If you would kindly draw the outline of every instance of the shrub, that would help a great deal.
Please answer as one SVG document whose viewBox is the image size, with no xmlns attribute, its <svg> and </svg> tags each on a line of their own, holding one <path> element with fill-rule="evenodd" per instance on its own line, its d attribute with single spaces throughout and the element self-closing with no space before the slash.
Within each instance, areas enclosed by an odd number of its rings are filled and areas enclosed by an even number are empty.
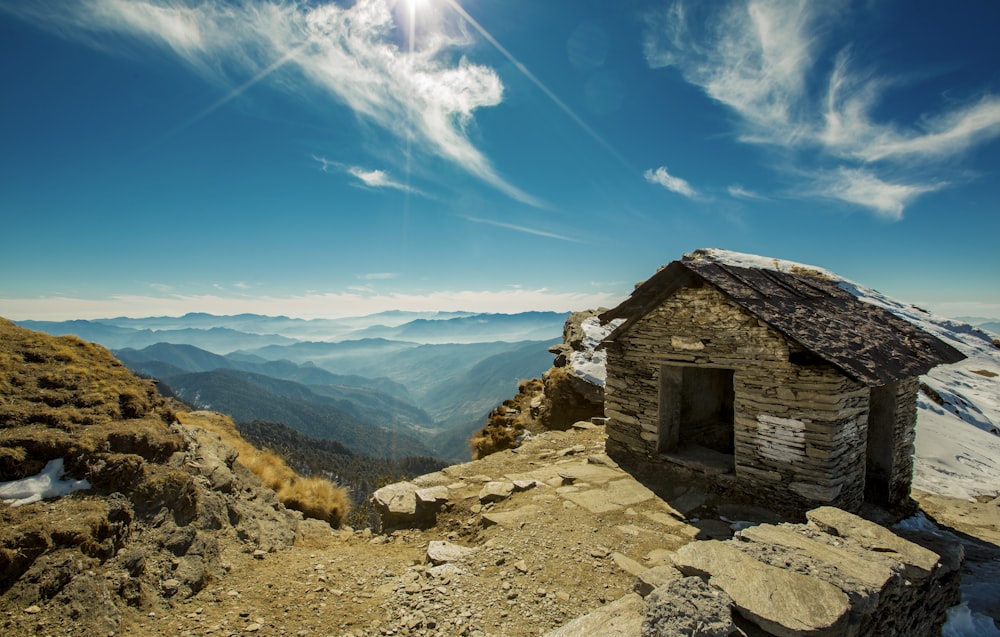
<svg viewBox="0 0 1000 637">
<path fill-rule="evenodd" d="M 316 477 L 297 478 L 281 487 L 277 492 L 279 500 L 288 508 L 302 512 L 305 516 L 326 521 L 333 527 L 339 527 L 350 510 L 351 504 L 346 489 L 339 487 L 324 479 Z"/>
</svg>

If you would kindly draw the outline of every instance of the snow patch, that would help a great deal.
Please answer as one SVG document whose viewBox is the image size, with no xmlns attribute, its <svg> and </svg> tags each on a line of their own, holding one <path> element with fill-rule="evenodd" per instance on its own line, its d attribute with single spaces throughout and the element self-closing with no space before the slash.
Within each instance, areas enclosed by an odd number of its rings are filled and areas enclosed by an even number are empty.
<svg viewBox="0 0 1000 637">
<path fill-rule="evenodd" d="M 967 603 L 963 603 L 949 609 L 947 613 L 947 620 L 942 628 L 941 637 L 1000 637 L 1000 633 L 991 617 L 971 611 Z M 1000 596 L 1000 585 L 996 593 Z"/>
<path fill-rule="evenodd" d="M 577 376 L 597 386 L 604 387 L 606 380 L 606 351 L 597 349 L 598 345 L 608 337 L 612 331 L 622 323 L 623 319 L 617 319 L 602 325 L 597 315 L 582 320 L 581 325 L 585 335 L 581 350 L 574 350 L 569 356 L 569 364 Z"/>
<path fill-rule="evenodd" d="M 0 499 L 14 507 L 25 505 L 45 499 L 61 497 L 76 491 L 91 488 L 91 484 L 85 479 L 81 480 L 63 480 L 65 473 L 63 458 L 58 458 L 49 461 L 40 473 L 18 480 L 0 483 Z"/>
</svg>

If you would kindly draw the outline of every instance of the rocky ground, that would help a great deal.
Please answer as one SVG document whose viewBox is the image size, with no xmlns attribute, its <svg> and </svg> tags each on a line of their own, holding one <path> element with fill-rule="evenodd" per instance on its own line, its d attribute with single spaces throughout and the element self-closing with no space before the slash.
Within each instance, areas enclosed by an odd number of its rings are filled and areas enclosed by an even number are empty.
<svg viewBox="0 0 1000 637">
<path fill-rule="evenodd" d="M 672 507 L 615 466 L 604 454 L 602 428 L 544 433 L 522 447 L 424 477 L 423 485 L 448 484 L 455 505 L 439 514 L 436 526 L 425 530 L 402 530 L 379 536 L 367 531 L 334 531 L 317 523 L 302 523 L 299 541 L 292 548 L 268 554 L 244 554 L 229 565 L 229 575 L 189 599 L 178 602 L 169 613 L 134 614 L 124 627 L 127 632 L 153 634 L 228 635 L 236 634 L 299 635 L 539 635 L 632 591 L 638 570 L 669 560 L 668 553 L 696 537 L 729 536 L 729 524 L 718 519 L 698 519 L 693 526 L 679 519 L 717 505 L 709 494 L 693 488 L 678 489 Z M 534 485 L 490 504 L 479 497 L 488 483 L 505 478 Z M 430 544 L 440 542 L 472 549 L 457 560 L 436 565 L 427 558 Z M 733 508 L 730 514 L 743 518 L 760 510 Z"/>
<path fill-rule="evenodd" d="M 188 599 L 168 598 L 168 605 L 154 610 L 129 609 L 122 621 L 121 634 L 188 635 L 540 635 L 632 592 L 638 572 L 669 561 L 669 553 L 693 539 L 730 536 L 730 520 L 774 521 L 773 515 L 757 508 L 726 502 L 696 487 L 652 485 L 664 499 L 617 468 L 603 454 L 603 430 L 596 428 L 544 433 L 519 448 L 423 477 L 423 486 L 445 485 L 452 494 L 450 507 L 440 513 L 436 525 L 425 530 L 401 530 L 386 534 L 332 529 L 320 522 L 301 521 L 297 541 L 290 547 L 269 552 L 245 550 L 227 555 L 225 574 Z M 60 608 L 7 608 L 5 634 L 76 634 Z M 938 520 L 953 519 L 971 533 L 981 528 L 997 532 L 997 502 L 975 505 L 929 496 Z M 531 487 L 505 495 L 490 495 L 493 483 L 503 481 Z M 453 545 L 471 549 L 458 556 L 436 555 Z M 436 565 L 428 557 L 428 552 L 447 561 Z"/>
</svg>

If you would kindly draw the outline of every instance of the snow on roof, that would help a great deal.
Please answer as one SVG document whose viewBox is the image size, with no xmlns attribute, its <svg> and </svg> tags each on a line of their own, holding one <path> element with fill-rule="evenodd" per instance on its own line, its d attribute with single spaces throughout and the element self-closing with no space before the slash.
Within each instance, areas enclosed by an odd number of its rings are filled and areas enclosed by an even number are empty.
<svg viewBox="0 0 1000 637">
<path fill-rule="evenodd" d="M 800 264 L 724 251 L 701 250 L 669 264 L 636 289 L 626 302 L 603 314 L 601 318 L 624 317 L 627 322 L 609 337 L 609 342 L 628 332 L 632 325 L 681 288 L 708 282 L 735 303 L 808 351 L 836 367 L 849 377 L 867 386 L 880 386 L 897 380 L 918 376 L 938 364 L 958 362 L 965 355 L 913 323 L 900 318 L 881 305 L 863 302 L 852 289 L 839 284 L 844 280 L 827 271 Z"/>
</svg>

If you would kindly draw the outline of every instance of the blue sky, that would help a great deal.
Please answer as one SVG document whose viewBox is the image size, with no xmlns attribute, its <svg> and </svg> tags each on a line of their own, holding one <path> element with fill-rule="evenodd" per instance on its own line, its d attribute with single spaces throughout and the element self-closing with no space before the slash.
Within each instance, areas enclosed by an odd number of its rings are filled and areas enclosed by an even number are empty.
<svg viewBox="0 0 1000 637">
<path fill-rule="evenodd" d="M 568 310 L 616 304 L 658 267 L 698 247 L 717 247 L 810 263 L 946 315 L 1000 316 L 1000 82 L 1000 3 L 980 1 L 792 2 L 701 2 L 562 0 L 360 0 L 354 3 L 82 0 L 75 2 L 2 0 L 0 9 L 0 315 L 16 319 L 253 312 L 309 317 L 352 315 L 388 309 L 515 311 L 534 309 Z"/>
</svg>

